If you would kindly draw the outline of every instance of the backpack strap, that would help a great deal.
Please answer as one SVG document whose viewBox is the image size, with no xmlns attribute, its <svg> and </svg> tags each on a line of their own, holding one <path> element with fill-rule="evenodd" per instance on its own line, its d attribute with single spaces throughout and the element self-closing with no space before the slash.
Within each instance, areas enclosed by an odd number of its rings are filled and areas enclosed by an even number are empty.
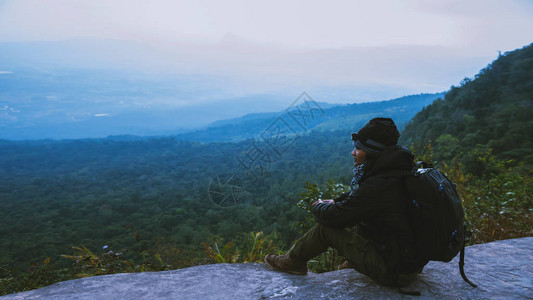
<svg viewBox="0 0 533 300">
<path fill-rule="evenodd" d="M 475 288 L 477 287 L 477 285 L 471 282 L 466 276 L 464 270 L 464 262 L 466 238 L 466 233 L 464 236 L 463 245 L 460 254 L 459 267 L 461 276 L 464 280 L 466 282 L 470 285 Z M 465 227 L 465 232 L 467 232 L 466 229 Z"/>
</svg>

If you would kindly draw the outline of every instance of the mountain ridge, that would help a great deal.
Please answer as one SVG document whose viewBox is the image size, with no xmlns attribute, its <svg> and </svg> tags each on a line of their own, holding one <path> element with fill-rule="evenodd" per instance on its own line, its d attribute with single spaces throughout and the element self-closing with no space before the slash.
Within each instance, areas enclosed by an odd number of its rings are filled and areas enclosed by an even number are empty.
<svg viewBox="0 0 533 300">
<path fill-rule="evenodd" d="M 310 98 L 306 100 L 313 103 L 315 111 L 322 110 L 321 116 L 307 118 L 308 124 L 302 128 L 295 123 L 293 116 L 290 116 L 292 107 L 276 113 L 255 113 L 236 118 L 214 122 L 202 129 L 176 135 L 176 139 L 205 142 L 228 142 L 257 138 L 274 123 L 285 115 L 284 121 L 292 128 L 295 134 L 315 130 L 319 131 L 340 130 L 353 131 L 363 126 L 369 119 L 379 116 L 385 116 L 393 118 L 400 130 L 419 110 L 445 95 L 444 93 L 435 93 L 433 94 L 426 94 L 410 95 L 382 101 L 335 105 L 317 102 Z"/>
</svg>

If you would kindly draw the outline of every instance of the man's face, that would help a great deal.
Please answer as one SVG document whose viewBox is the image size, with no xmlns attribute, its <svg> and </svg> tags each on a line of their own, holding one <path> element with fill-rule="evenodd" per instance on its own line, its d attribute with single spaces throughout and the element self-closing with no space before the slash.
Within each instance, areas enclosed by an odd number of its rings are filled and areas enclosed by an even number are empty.
<svg viewBox="0 0 533 300">
<path fill-rule="evenodd" d="M 353 155 L 354 162 L 354 166 L 356 166 L 356 167 L 364 163 L 366 159 L 366 152 L 360 149 L 356 148 L 355 147 L 351 154 Z"/>
</svg>

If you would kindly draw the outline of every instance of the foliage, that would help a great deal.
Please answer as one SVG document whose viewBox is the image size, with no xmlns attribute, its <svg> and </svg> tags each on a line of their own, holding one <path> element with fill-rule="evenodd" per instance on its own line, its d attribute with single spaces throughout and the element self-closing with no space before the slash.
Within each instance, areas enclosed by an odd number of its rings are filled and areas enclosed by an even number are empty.
<svg viewBox="0 0 533 300">
<path fill-rule="evenodd" d="M 219 239 L 213 243 L 213 246 L 206 242 L 201 243 L 207 256 L 217 263 L 257 263 L 263 262 L 266 255 L 270 253 L 279 253 L 275 246 L 276 235 L 265 236 L 263 232 L 260 231 L 256 233 L 251 232 L 247 235 L 240 249 L 233 242 L 229 242 L 220 247 L 219 248 L 219 243 L 223 244 L 223 242 Z"/>
<path fill-rule="evenodd" d="M 435 161 L 457 184 L 458 190 L 462 197 L 468 223 L 473 232 L 472 243 L 481 243 L 501 239 L 529 236 L 533 233 L 532 199 L 533 151 L 533 85 L 529 79 L 533 74 L 533 43 L 521 49 L 506 53 L 493 62 L 472 79 L 466 78 L 459 87 L 452 87 L 446 94 L 445 98 L 436 101 L 418 113 L 405 128 L 400 139 L 404 144 L 413 144 L 424 145 L 429 141 L 432 155 L 428 157 L 421 151 L 414 151 L 425 160 Z"/>
<path fill-rule="evenodd" d="M 255 233 L 251 232 L 250 234 L 252 243 L 243 261 L 243 263 L 263 262 L 265 256 L 270 253 L 274 251 L 273 246 L 273 241 L 266 238 L 268 237 L 262 237 L 264 232 L 259 232 Z"/>
<path fill-rule="evenodd" d="M 312 204 L 320 199 L 331 199 L 335 198 L 339 196 L 343 193 L 349 191 L 349 186 L 340 183 L 336 183 L 332 180 L 329 180 L 325 185 L 321 186 L 313 183 L 307 182 L 305 184 L 305 192 L 301 193 L 298 201 L 297 206 L 302 209 L 306 212 L 305 220 L 294 223 L 301 234 L 304 234 L 313 227 L 315 223 L 314 217 L 312 211 Z"/>
<path fill-rule="evenodd" d="M 156 238 L 158 239 L 153 239 L 153 244 L 146 249 L 139 249 L 138 252 L 139 256 L 143 258 L 141 262 L 135 265 L 135 272 L 154 271 L 162 271 L 182 268 L 205 263 L 204 257 L 196 250 L 185 249 L 177 246 L 167 239 L 163 237 Z"/>
<path fill-rule="evenodd" d="M 400 138 L 402 144 L 424 144 L 429 140 L 435 145 L 434 158 L 438 161 L 449 161 L 456 157 L 468 173 L 478 176 L 485 174 L 484 164 L 478 160 L 475 151 L 483 152 L 492 149 L 494 155 L 505 161 L 512 160 L 511 166 L 518 172 L 525 174 L 533 169 L 533 112 L 533 85 L 529 79 L 533 77 L 533 43 L 521 49 L 505 53 L 476 75 L 474 79 L 464 79 L 459 87 L 452 86 L 444 98 L 436 101 L 419 112 L 415 116 L 406 126 Z"/>
<path fill-rule="evenodd" d="M 73 278 L 73 274 L 72 270 L 66 269 L 58 269 L 57 262 L 51 259 L 51 257 L 48 257 L 43 260 L 34 262 L 21 273 L 5 264 L 0 263 L 0 295 L 30 290 L 46 286 L 54 283 L 60 281 L 68 280 Z"/>
<path fill-rule="evenodd" d="M 433 160 L 434 154 L 434 150 L 431 141 L 426 142 L 428 143 L 420 144 L 413 144 L 409 147 L 414 156 L 416 162 L 422 161 L 428 163 L 435 165 L 439 163 L 438 162 Z"/>
<path fill-rule="evenodd" d="M 214 249 L 207 243 L 203 241 L 202 245 L 207 255 L 217 263 L 237 263 L 240 255 L 233 242 L 229 242 L 224 245 L 220 249 L 217 242 L 214 243 Z"/>
<path fill-rule="evenodd" d="M 455 159 L 452 165 L 443 164 L 443 170 L 449 178 L 457 184 L 457 189 L 462 198 L 466 216 L 467 225 L 474 232 L 470 243 L 484 243 L 497 240 L 531 236 L 533 229 L 533 178 L 529 175 L 520 175 L 514 172 L 512 168 L 508 167 L 508 162 L 499 160 L 489 151 L 485 153 L 477 153 L 479 161 L 483 162 L 491 172 L 486 173 L 482 178 L 463 173 L 461 165 Z"/>
<path fill-rule="evenodd" d="M 349 187 L 343 184 L 335 183 L 332 179 L 322 186 L 308 182 L 305 184 L 306 191 L 302 193 L 297 205 L 300 208 L 306 211 L 307 215 L 304 221 L 297 222 L 296 224 L 301 236 L 309 230 L 316 224 L 312 211 L 312 204 L 320 199 L 333 199 L 348 191 Z M 338 255 L 335 249 L 329 248 L 328 250 L 308 262 L 311 270 L 315 272 L 326 272 L 336 270 L 337 266 L 343 262 L 343 258 Z"/>
<path fill-rule="evenodd" d="M 344 258 L 338 254 L 336 249 L 330 247 L 320 255 L 308 261 L 308 265 L 310 270 L 317 273 L 329 272 L 332 271 L 337 270 L 338 266 L 344 262 Z"/>
<path fill-rule="evenodd" d="M 455 183 L 462 200 L 465 211 L 465 216 L 468 228 L 473 232 L 470 243 L 484 243 L 497 240 L 530 236 L 533 231 L 533 202 L 532 198 L 533 190 L 531 174 L 521 175 L 514 170 L 512 161 L 499 159 L 490 149 L 484 150 L 476 149 L 470 154 L 483 170 L 483 176 L 478 176 L 464 171 L 465 167 L 456 156 L 446 161 L 432 161 L 433 149 L 431 141 L 424 145 L 410 146 L 418 161 L 432 162 L 440 169 Z"/>
<path fill-rule="evenodd" d="M 96 255 L 86 247 L 82 245 L 81 247 L 71 247 L 75 252 L 71 255 L 60 255 L 75 262 L 72 264 L 81 270 L 81 272 L 76 274 L 76 277 L 88 277 L 97 275 L 112 274 L 124 272 L 130 272 L 134 271 L 134 265 L 122 258 L 123 254 L 122 252 L 116 252 L 110 249 L 107 245 L 102 248 L 105 252 L 99 255 Z"/>
</svg>

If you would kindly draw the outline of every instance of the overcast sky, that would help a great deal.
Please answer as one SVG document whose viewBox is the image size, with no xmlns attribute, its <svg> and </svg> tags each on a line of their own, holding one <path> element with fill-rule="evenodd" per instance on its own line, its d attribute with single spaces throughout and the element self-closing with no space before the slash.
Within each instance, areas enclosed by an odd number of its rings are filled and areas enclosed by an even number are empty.
<svg viewBox="0 0 533 300">
<path fill-rule="evenodd" d="M 90 36 L 147 40 L 170 39 L 185 39 L 213 42 L 220 40 L 227 33 L 238 35 L 253 42 L 304 48 L 327 48 L 373 46 L 384 46 L 393 44 L 450 46 L 468 49 L 495 51 L 499 50 L 508 51 L 532 42 L 533 32 L 533 0 L 437 0 L 427 1 L 403 0 L 371 1 L 337 0 L 323 1 L 309 0 L 301 1 L 279 0 L 260 1 L 240 0 L 209 1 L 199 0 L 151 0 L 9 0 L 0 2 L 0 41 L 61 39 L 78 36 Z"/>
<path fill-rule="evenodd" d="M 0 0 L 0 42 L 61 40 L 76 37 L 92 37 L 133 40 L 163 48 L 173 49 L 172 57 L 189 72 L 222 74 L 263 83 L 256 88 L 265 90 L 278 88 L 288 81 L 302 89 L 320 86 L 349 86 L 379 89 L 380 85 L 398 88 L 390 95 L 414 92 L 437 92 L 445 90 L 467 76 L 472 76 L 498 56 L 498 51 L 510 51 L 533 42 L 533 1 L 529 0 L 391 0 L 381 1 L 357 0 L 301 1 L 279 0 L 260 1 L 240 0 L 209 1 L 201 0 L 12 0 Z M 389 94 L 365 93 L 355 97 L 370 100 L 379 100 Z M 277 83 L 271 78 L 285 78 Z M 182 63 L 185 56 L 188 64 Z"/>
</svg>

